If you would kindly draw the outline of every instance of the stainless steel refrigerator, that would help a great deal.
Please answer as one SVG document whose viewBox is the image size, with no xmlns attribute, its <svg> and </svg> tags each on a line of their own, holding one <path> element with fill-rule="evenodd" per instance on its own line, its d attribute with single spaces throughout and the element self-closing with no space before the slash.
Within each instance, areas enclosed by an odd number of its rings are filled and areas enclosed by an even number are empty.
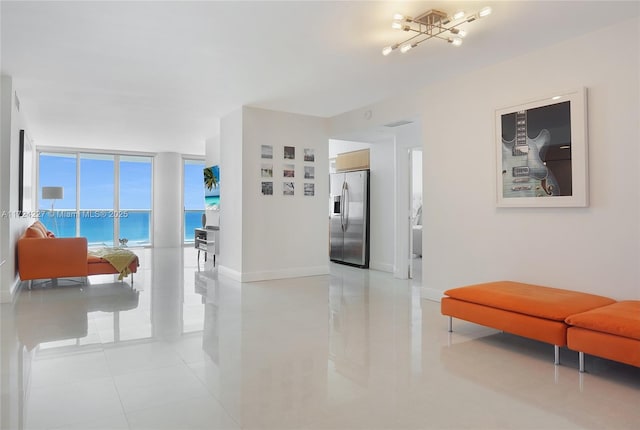
<svg viewBox="0 0 640 430">
<path fill-rule="evenodd" d="M 369 268 L 369 180 L 370 174 L 368 169 L 348 172 L 330 174 L 330 260 L 336 262 L 364 268 Z"/>
</svg>

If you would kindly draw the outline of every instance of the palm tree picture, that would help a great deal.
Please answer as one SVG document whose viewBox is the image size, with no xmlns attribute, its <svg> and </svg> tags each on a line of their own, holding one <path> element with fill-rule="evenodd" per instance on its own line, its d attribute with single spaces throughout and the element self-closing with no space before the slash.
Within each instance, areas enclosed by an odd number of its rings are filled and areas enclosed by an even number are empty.
<svg viewBox="0 0 640 430">
<path fill-rule="evenodd" d="M 207 207 L 217 206 L 220 202 L 220 185 L 219 166 L 215 166 L 209 167 L 204 169 L 205 202 Z"/>
<path fill-rule="evenodd" d="M 218 179 L 214 173 L 213 169 L 218 166 L 213 166 L 204 169 L 204 183 L 207 189 L 211 190 L 218 185 Z"/>
</svg>

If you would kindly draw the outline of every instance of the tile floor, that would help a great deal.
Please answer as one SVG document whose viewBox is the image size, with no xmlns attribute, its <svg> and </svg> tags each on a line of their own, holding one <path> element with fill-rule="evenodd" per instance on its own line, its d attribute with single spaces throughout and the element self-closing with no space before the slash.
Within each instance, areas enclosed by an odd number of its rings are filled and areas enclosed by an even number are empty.
<svg viewBox="0 0 640 430">
<path fill-rule="evenodd" d="M 638 428 L 640 421 L 640 369 L 587 356 L 588 374 L 578 374 L 576 352 L 561 350 L 562 366 L 553 366 L 553 347 L 461 321 L 454 322 L 454 333 L 448 333 L 437 303 L 420 299 L 420 283 L 393 279 L 390 274 L 331 265 L 331 275 L 243 284 L 220 277 L 209 266 L 198 272 L 194 249 L 139 250 L 142 266 L 132 286 L 115 282 L 113 275 L 91 277 L 89 286 L 64 280 L 56 289 L 44 284 L 21 292 L 15 306 L 2 305 L 2 429 L 503 429 L 593 429 Z"/>
</svg>

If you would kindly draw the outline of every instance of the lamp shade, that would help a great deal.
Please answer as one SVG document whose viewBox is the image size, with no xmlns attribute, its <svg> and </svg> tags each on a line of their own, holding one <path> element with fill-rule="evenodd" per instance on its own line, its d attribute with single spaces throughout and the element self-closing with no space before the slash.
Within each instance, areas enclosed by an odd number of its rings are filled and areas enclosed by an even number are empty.
<svg viewBox="0 0 640 430">
<path fill-rule="evenodd" d="M 57 186 L 52 186 L 48 187 L 42 187 L 42 198 L 45 199 L 62 199 L 63 197 L 63 187 Z"/>
</svg>

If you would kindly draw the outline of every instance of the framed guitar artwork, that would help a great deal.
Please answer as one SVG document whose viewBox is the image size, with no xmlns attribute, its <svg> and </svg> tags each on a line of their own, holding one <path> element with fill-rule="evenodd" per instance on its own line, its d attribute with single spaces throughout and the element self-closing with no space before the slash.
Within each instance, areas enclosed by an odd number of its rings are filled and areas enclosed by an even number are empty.
<svg viewBox="0 0 640 430">
<path fill-rule="evenodd" d="M 574 90 L 561 92 L 545 98 L 502 108 L 496 110 L 496 178 L 497 206 L 502 207 L 588 207 L 588 179 L 587 175 L 588 161 L 587 134 L 587 104 L 586 87 Z"/>
</svg>

